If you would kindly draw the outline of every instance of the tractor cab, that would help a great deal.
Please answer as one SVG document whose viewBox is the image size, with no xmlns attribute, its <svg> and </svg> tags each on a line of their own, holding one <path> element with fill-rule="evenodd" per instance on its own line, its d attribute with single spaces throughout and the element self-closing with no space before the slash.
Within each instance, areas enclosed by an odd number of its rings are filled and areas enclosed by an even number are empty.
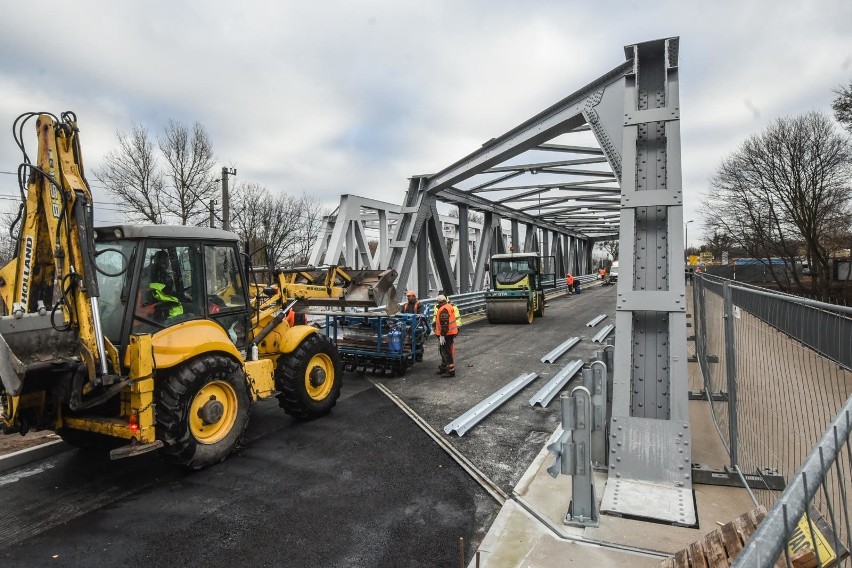
<svg viewBox="0 0 852 568">
<path fill-rule="evenodd" d="M 99 309 L 104 333 L 122 352 L 130 334 L 147 333 L 154 334 L 180 323 L 196 319 L 209 319 L 221 325 L 237 348 L 244 347 L 249 307 L 245 277 L 240 260 L 237 235 L 223 230 L 193 227 L 119 225 L 97 228 L 95 234 L 99 290 Z"/>
</svg>

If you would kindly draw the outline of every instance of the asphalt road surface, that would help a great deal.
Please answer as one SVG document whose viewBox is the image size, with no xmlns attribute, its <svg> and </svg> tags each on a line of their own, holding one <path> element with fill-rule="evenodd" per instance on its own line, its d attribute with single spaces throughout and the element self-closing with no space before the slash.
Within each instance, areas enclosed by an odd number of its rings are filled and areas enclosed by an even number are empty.
<svg viewBox="0 0 852 568">
<path fill-rule="evenodd" d="M 330 416 L 306 423 L 291 422 L 274 400 L 256 404 L 244 445 L 225 462 L 199 472 L 187 473 L 164 465 L 155 454 L 111 463 L 106 456 L 75 449 L 0 475 L 0 566 L 155 566 L 430 567 L 459 565 L 459 537 L 465 539 L 468 560 L 499 510 L 499 505 L 436 444 L 363 376 L 345 375 L 344 395 Z M 598 329 L 585 328 L 585 322 L 601 312 L 613 315 L 615 288 L 590 288 L 581 295 L 550 299 L 545 317 L 530 325 L 490 325 L 483 321 L 464 326 L 457 344 L 458 370 L 454 379 L 436 377 L 437 341 L 428 342 L 425 360 L 402 378 L 381 380 L 503 489 L 512 488 L 558 423 L 558 404 L 546 409 L 530 408 L 527 400 L 570 359 L 586 358 L 599 348 L 589 340 Z M 519 374 L 537 370 L 542 376 L 462 438 L 443 435 L 442 427 Z M 546 352 L 574 334 L 584 339 L 553 366 L 538 361 Z"/>
</svg>

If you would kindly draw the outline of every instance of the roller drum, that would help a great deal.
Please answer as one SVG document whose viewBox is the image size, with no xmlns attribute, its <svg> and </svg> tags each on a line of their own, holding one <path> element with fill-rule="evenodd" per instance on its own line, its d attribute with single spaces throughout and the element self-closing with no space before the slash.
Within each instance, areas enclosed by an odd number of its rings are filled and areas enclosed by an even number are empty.
<svg viewBox="0 0 852 568">
<path fill-rule="evenodd" d="M 531 324 L 534 319 L 534 315 L 532 307 L 530 303 L 527 299 L 486 299 L 486 313 L 489 323 Z"/>
</svg>

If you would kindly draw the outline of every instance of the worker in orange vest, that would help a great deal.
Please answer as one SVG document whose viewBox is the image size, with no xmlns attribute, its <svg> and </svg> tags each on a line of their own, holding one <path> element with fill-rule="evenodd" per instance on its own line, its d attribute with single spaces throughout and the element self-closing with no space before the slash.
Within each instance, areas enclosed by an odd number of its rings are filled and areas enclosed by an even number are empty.
<svg viewBox="0 0 852 568">
<path fill-rule="evenodd" d="M 602 267 L 599 270 L 599 279 L 604 280 L 606 275 L 606 269 Z"/>
<path fill-rule="evenodd" d="M 568 292 L 570 293 L 574 293 L 575 291 L 575 280 L 572 274 L 568 273 L 567 275 L 566 273 L 566 283 L 568 288 Z"/>
<path fill-rule="evenodd" d="M 437 296 L 436 300 L 437 306 L 437 314 L 435 332 L 439 339 L 440 349 L 439 349 L 442 361 L 438 373 L 443 377 L 455 377 L 455 366 L 454 361 L 455 355 L 454 344 L 454 340 L 458 332 L 458 326 L 454 310 L 452 305 L 448 303 L 447 297 L 442 294 Z"/>
<path fill-rule="evenodd" d="M 413 290 L 409 290 L 406 294 L 407 301 L 402 308 L 402 312 L 405 313 L 418 314 L 422 313 L 421 304 L 417 299 L 416 294 Z"/>
</svg>

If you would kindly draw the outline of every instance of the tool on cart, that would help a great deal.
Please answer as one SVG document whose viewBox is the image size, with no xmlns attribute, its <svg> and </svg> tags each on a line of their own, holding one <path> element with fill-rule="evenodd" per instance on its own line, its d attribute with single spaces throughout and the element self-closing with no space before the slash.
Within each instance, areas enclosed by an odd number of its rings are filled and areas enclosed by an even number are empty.
<svg viewBox="0 0 852 568">
<path fill-rule="evenodd" d="M 542 257 L 535 253 L 509 253 L 495 255 L 490 258 L 489 269 L 491 282 L 490 289 L 485 292 L 486 313 L 489 323 L 516 323 L 531 324 L 536 316 L 543 317 L 545 306 L 544 289 L 555 287 L 555 273 L 543 274 L 543 266 L 546 260 L 554 257 Z"/>
</svg>

